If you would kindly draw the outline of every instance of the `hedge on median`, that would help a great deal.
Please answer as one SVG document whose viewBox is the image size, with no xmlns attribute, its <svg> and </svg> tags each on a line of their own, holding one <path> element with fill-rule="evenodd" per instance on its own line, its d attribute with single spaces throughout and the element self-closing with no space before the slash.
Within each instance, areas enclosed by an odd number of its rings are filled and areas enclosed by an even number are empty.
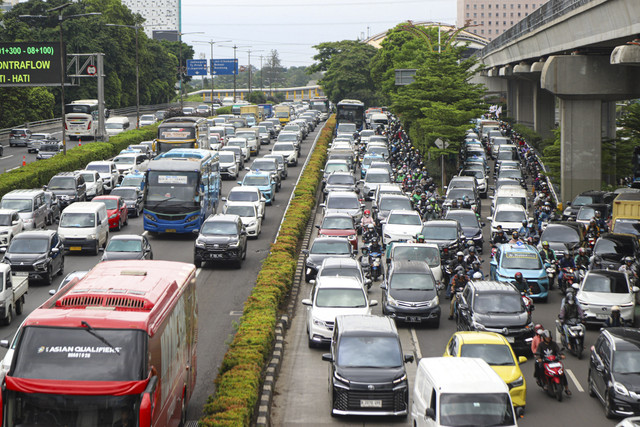
<svg viewBox="0 0 640 427">
<path fill-rule="evenodd" d="M 245 303 L 240 325 L 224 357 L 215 382 L 216 388 L 215 395 L 210 396 L 204 408 L 205 414 L 200 421 L 200 426 L 246 426 L 250 425 L 260 394 L 264 371 L 274 344 L 276 323 L 281 306 L 285 303 L 293 284 L 299 246 L 315 203 L 315 198 L 335 126 L 335 118 L 333 115 L 327 122 L 317 141 L 315 149 L 294 191 L 294 196 L 285 214 L 277 241 L 271 245 L 270 252 L 264 261 L 251 294 Z"/>
<path fill-rule="evenodd" d="M 102 160 L 115 156 L 122 150 L 133 144 L 154 139 L 157 135 L 157 124 L 139 129 L 135 129 L 110 137 L 109 142 L 96 142 L 86 143 L 68 150 L 66 155 L 59 154 L 49 159 L 39 160 L 0 175 L 0 197 L 12 190 L 19 189 L 39 188 L 48 183 L 51 178 L 58 173 L 82 169 L 91 161 Z"/>
</svg>

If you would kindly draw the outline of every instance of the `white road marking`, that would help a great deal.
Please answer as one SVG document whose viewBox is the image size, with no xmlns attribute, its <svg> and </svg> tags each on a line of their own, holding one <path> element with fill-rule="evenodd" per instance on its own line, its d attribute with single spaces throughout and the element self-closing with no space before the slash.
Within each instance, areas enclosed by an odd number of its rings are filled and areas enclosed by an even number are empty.
<svg viewBox="0 0 640 427">
<path fill-rule="evenodd" d="M 561 341 L 561 337 L 559 332 L 556 327 L 555 334 L 555 341 L 556 343 L 560 343 Z"/>
<path fill-rule="evenodd" d="M 202 270 L 202 268 L 197 268 L 196 271 L 196 277 L 198 277 Z"/>
<path fill-rule="evenodd" d="M 0 159 L 7 159 L 13 157 L 13 155 L 6 155 L 8 156 L 0 157 Z"/>
<path fill-rule="evenodd" d="M 423 358 L 421 352 L 417 335 L 414 328 L 411 328 L 410 331 L 411 336 L 415 350 L 416 354 L 416 357 L 418 361 Z"/>
<path fill-rule="evenodd" d="M 576 388 L 579 392 L 584 392 L 584 390 L 573 373 L 570 369 L 566 369 L 566 372 L 571 379 L 574 384 L 575 384 Z"/>
<path fill-rule="evenodd" d="M 241 311 L 230 311 L 230 316 L 242 316 L 243 312 Z"/>
<path fill-rule="evenodd" d="M 15 170 L 21 167 L 22 166 L 16 166 L 18 167 L 11 168 L 6 171 L 8 172 L 14 170 Z"/>
</svg>

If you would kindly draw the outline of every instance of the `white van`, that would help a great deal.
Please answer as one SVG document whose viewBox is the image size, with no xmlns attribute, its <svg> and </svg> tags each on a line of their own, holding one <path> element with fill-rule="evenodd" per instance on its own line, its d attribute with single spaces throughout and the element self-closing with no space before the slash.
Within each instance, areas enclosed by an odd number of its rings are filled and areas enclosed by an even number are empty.
<svg viewBox="0 0 640 427">
<path fill-rule="evenodd" d="M 371 121 L 371 128 L 374 129 L 381 125 L 386 127 L 389 123 L 387 115 L 382 113 L 375 113 L 371 115 L 370 123 Z"/>
<path fill-rule="evenodd" d="M 22 219 L 26 230 L 44 228 L 46 224 L 47 213 L 47 207 L 44 190 L 39 189 L 19 189 L 11 191 L 3 196 L 0 202 L 0 208 L 5 209 L 10 209 L 18 211 L 18 215 Z"/>
<path fill-rule="evenodd" d="M 102 203 L 82 202 L 76 202 L 64 209 L 61 215 L 58 229 L 58 233 L 64 246 L 65 251 L 74 252 L 79 252 L 87 249 L 95 255 L 98 254 L 100 247 L 105 247 L 108 240 L 109 228 L 106 205 Z"/>
<path fill-rule="evenodd" d="M 448 426 L 457 425 L 490 426 L 517 426 L 516 419 L 508 387 L 496 372 L 483 360 L 478 358 L 435 357 L 421 359 L 418 365 L 410 411 L 413 426 Z"/>
<path fill-rule="evenodd" d="M 130 122 L 128 117 L 120 116 L 115 117 L 111 117 L 106 120 L 105 125 L 106 133 L 110 136 L 116 135 L 127 130 L 130 126 Z"/>
<path fill-rule="evenodd" d="M 496 206 L 503 204 L 518 204 L 523 206 L 527 212 L 529 208 L 528 203 L 528 194 L 526 190 L 519 186 L 511 185 L 503 186 L 497 189 L 496 193 L 493 197 L 491 209 L 492 215 L 495 210 Z"/>
</svg>

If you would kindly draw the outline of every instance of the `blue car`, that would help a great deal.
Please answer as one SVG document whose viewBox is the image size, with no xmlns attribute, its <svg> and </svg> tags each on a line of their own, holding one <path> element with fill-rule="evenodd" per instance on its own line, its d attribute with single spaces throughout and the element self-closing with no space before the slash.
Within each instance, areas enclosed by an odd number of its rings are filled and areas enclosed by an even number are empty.
<svg viewBox="0 0 640 427">
<path fill-rule="evenodd" d="M 537 299 L 547 302 L 549 287 L 549 281 L 546 270 L 539 254 L 535 247 L 521 243 L 517 244 L 503 244 L 499 246 L 490 264 L 490 276 L 492 280 L 515 283 L 515 273 L 520 272 L 530 285 L 531 289 L 530 298 Z"/>
<path fill-rule="evenodd" d="M 361 164 L 361 178 L 364 179 L 366 172 L 369 168 L 372 162 L 377 161 L 385 161 L 384 157 L 382 155 L 372 154 L 368 154 L 363 157 Z"/>
<path fill-rule="evenodd" d="M 270 173 L 268 172 L 251 171 L 245 175 L 243 180 L 237 183 L 243 186 L 250 186 L 257 187 L 266 199 L 266 204 L 271 206 L 275 199 L 276 183 L 272 178 Z"/>
</svg>

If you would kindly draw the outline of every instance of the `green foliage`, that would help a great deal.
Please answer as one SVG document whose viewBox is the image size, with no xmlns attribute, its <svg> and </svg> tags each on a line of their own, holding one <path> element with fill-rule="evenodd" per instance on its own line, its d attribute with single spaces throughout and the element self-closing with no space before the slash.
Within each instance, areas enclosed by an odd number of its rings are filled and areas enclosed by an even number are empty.
<svg viewBox="0 0 640 427">
<path fill-rule="evenodd" d="M 53 118 L 54 104 L 54 96 L 49 91 L 42 87 L 8 87 L 0 89 L 0 104 L 6 108 L 0 108 L 0 128 L 15 126 L 28 122 Z M 58 105 L 58 112 L 60 112 L 60 106 Z"/>
<path fill-rule="evenodd" d="M 226 114 L 231 114 L 232 110 L 232 106 L 225 106 L 217 109 L 216 112 L 217 115 Z"/>
<path fill-rule="evenodd" d="M 247 101 L 253 104 L 262 104 L 266 103 L 266 95 L 262 92 L 258 91 L 254 91 L 250 93 L 249 93 L 247 97 Z"/>
<path fill-rule="evenodd" d="M 376 48 L 361 42 L 349 40 L 344 40 L 337 42 L 326 42 L 313 47 L 320 52 L 313 57 L 318 62 L 309 68 L 311 72 L 326 71 L 319 83 L 327 96 L 332 102 L 336 103 L 343 99 L 359 99 L 367 105 L 376 105 L 379 101 L 374 86 L 370 70 L 371 60 L 376 53 Z"/>
<path fill-rule="evenodd" d="M 636 141 L 636 143 L 640 142 L 640 103 L 636 102 L 624 107 L 623 111 L 622 116 L 619 121 L 619 125 L 623 128 L 621 134 L 623 137 L 627 137 Z"/>
<path fill-rule="evenodd" d="M 269 255 L 264 261 L 251 294 L 245 303 L 240 325 L 224 357 L 216 381 L 216 394 L 209 397 L 204 409 L 205 415 L 200 421 L 200 426 L 247 426 L 251 424 L 251 419 L 258 401 L 265 368 L 275 340 L 275 328 L 278 311 L 288 296 L 292 285 L 297 263 L 297 251 L 315 202 L 315 197 L 322 174 L 321 170 L 325 162 L 327 149 L 331 141 L 335 124 L 335 117 L 331 117 L 322 131 L 310 160 L 294 190 L 295 196 L 286 212 L 277 241 L 271 247 Z"/>
</svg>

